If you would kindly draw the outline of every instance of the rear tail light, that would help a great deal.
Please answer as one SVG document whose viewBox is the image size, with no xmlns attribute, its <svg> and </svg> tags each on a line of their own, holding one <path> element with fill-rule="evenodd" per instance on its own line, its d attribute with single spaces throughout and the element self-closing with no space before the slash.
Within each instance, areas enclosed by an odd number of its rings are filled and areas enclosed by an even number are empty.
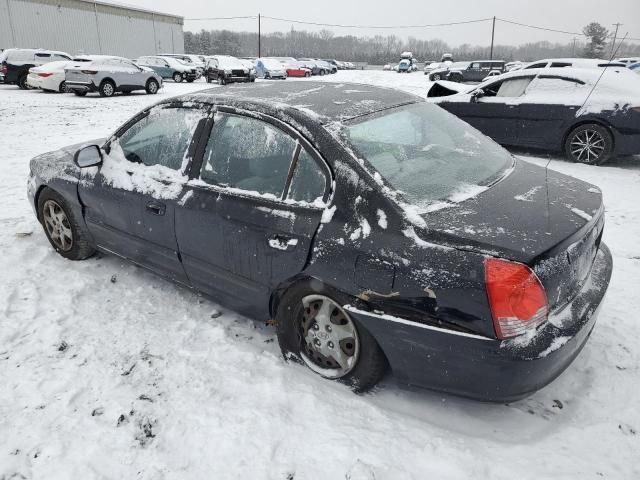
<svg viewBox="0 0 640 480">
<path fill-rule="evenodd" d="M 5 74 L 7 74 L 8 70 L 8 67 L 6 63 L 2 63 L 0 66 L 0 73 Z"/>
<path fill-rule="evenodd" d="M 38 73 L 37 76 L 46 78 L 50 76 L 54 74 L 52 73 Z"/>
<path fill-rule="evenodd" d="M 90 75 L 94 75 L 98 73 L 97 71 L 93 70 L 81 70 L 82 73 Z"/>
<path fill-rule="evenodd" d="M 547 320 L 548 314 L 548 305 L 546 293 L 539 279 L 528 266 L 518 263 L 500 259 L 488 258 L 485 262 L 485 274 L 489 303 L 491 308 L 496 335 L 500 339 L 512 338 L 532 331 Z"/>
</svg>

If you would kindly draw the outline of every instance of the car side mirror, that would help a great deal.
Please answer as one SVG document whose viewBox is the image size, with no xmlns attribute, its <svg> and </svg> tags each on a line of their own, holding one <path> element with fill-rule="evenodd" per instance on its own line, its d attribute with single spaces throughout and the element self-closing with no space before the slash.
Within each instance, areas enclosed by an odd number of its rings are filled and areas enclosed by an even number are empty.
<svg viewBox="0 0 640 480">
<path fill-rule="evenodd" d="M 477 103 L 479 99 L 486 95 L 483 89 L 478 89 L 473 92 L 472 91 L 471 97 L 470 99 L 471 103 Z"/>
<path fill-rule="evenodd" d="M 102 157 L 102 153 L 98 145 L 89 145 L 80 149 L 75 153 L 74 158 L 74 163 L 80 168 L 85 168 L 100 165 L 103 159 Z"/>
</svg>

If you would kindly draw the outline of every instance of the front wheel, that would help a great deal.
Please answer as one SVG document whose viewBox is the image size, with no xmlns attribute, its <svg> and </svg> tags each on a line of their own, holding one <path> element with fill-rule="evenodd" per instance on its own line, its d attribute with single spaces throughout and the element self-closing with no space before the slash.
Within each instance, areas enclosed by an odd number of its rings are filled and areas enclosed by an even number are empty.
<svg viewBox="0 0 640 480">
<path fill-rule="evenodd" d="M 226 85 L 226 81 L 224 77 L 220 76 L 218 78 L 218 84 L 222 86 Z"/>
<path fill-rule="evenodd" d="M 439 74 L 435 74 L 432 76 L 432 80 L 435 81 L 440 81 L 441 79 L 441 75 Z"/>
<path fill-rule="evenodd" d="M 38 216 L 49 242 L 60 255 L 71 260 L 83 260 L 93 255 L 95 251 L 89 240 L 89 233 L 76 219 L 72 210 L 62 196 L 47 187 L 40 195 L 38 199 Z"/>
<path fill-rule="evenodd" d="M 157 94 L 159 89 L 159 85 L 157 81 L 155 79 L 151 78 L 152 79 L 149 79 L 146 85 L 146 89 L 145 89 L 147 94 Z"/>
<path fill-rule="evenodd" d="M 177 72 L 176 71 L 173 75 L 173 79 L 175 83 L 181 83 L 183 80 L 183 76 L 181 73 Z"/>
<path fill-rule="evenodd" d="M 311 72 L 305 72 L 305 77 L 311 77 Z"/>
<path fill-rule="evenodd" d="M 345 295 L 331 288 L 316 284 L 312 281 L 294 284 L 284 296 L 277 309 L 276 318 L 277 334 L 280 347 L 285 358 L 293 358 L 303 363 L 317 374 L 329 379 L 337 380 L 348 385 L 355 391 L 359 393 L 371 390 L 383 377 L 387 369 L 387 360 L 376 341 L 366 329 L 355 321 L 343 307 L 350 300 Z"/>
<path fill-rule="evenodd" d="M 607 161 L 611 158 L 613 151 L 613 139 L 611 133 L 603 126 L 596 124 L 585 124 L 577 127 L 568 135 L 564 145 L 565 153 L 568 159 L 575 162 L 593 165 L 598 165 Z"/>
</svg>

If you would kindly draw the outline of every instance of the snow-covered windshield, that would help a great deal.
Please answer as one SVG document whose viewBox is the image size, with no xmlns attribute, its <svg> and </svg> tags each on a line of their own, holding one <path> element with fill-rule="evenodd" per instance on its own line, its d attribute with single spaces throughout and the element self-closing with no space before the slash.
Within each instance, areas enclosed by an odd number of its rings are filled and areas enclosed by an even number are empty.
<svg viewBox="0 0 640 480">
<path fill-rule="evenodd" d="M 262 62 L 264 66 L 268 69 L 276 70 L 280 70 L 283 68 L 283 64 L 279 61 L 274 59 L 263 59 Z"/>
<path fill-rule="evenodd" d="M 468 192 L 479 192 L 498 179 L 512 166 L 513 158 L 507 151 L 466 123 L 433 104 L 417 103 L 384 111 L 358 119 L 346 127 L 348 139 L 357 152 L 361 154 L 393 188 L 402 193 L 407 201 L 419 207 L 426 207 L 438 201 L 457 201 Z"/>
<path fill-rule="evenodd" d="M 245 67 L 237 58 L 233 57 L 217 57 L 219 64 L 219 68 L 228 69 L 244 69 Z"/>
</svg>

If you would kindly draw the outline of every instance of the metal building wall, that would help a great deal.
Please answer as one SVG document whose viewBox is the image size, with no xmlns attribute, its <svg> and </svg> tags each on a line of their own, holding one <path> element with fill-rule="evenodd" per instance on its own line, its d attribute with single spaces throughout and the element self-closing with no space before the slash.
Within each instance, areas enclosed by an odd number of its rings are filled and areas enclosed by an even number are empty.
<svg viewBox="0 0 640 480">
<path fill-rule="evenodd" d="M 78 0 L 0 0 L 0 48 L 18 47 L 23 48 L 46 48 L 65 51 L 72 54 L 84 53 L 91 54 L 110 54 L 133 58 L 138 56 L 159 53 L 182 53 L 184 49 L 183 18 L 101 3 Z"/>
</svg>

